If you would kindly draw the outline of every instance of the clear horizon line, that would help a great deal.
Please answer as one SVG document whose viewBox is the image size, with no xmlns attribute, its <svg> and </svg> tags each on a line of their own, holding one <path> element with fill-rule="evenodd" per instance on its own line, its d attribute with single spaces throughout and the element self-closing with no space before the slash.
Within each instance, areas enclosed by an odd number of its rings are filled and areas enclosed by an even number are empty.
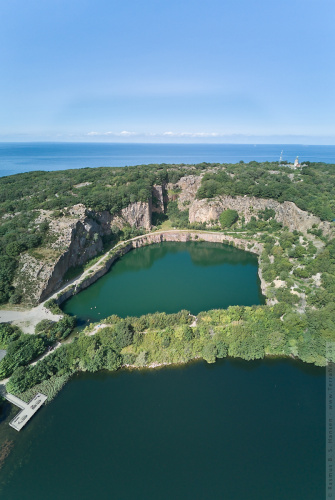
<svg viewBox="0 0 335 500">
<path fill-rule="evenodd" d="M 136 145 L 144 144 L 147 145 L 186 145 L 192 146 L 197 145 L 204 145 L 208 146 L 215 145 L 219 146 L 230 145 L 236 146 L 240 145 L 247 146 L 275 146 L 280 145 L 295 146 L 301 146 L 308 147 L 312 146 L 335 147 L 335 144 L 319 144 L 315 143 L 311 144 L 298 143 L 287 143 L 283 142 L 281 143 L 247 142 L 236 143 L 232 142 L 136 142 L 114 141 L 78 141 L 42 140 L 12 140 L 4 141 L 0 140 L 0 144 L 39 144 L 43 143 L 48 144 L 93 144 Z"/>
</svg>

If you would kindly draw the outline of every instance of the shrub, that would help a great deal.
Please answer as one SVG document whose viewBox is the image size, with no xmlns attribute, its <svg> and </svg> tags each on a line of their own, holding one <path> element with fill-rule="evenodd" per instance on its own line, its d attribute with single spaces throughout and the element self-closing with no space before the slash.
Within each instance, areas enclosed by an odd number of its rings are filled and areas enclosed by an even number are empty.
<svg viewBox="0 0 335 500">
<path fill-rule="evenodd" d="M 10 342 L 18 339 L 22 333 L 20 329 L 17 327 L 7 323 L 0 323 L 0 347 L 3 349 L 7 348 Z"/>
<path fill-rule="evenodd" d="M 44 306 L 48 309 L 54 314 L 56 315 L 63 314 L 62 310 L 60 308 L 55 299 L 50 299 L 46 302 L 45 302 Z"/>
<path fill-rule="evenodd" d="M 228 228 L 232 226 L 238 219 L 238 213 L 236 210 L 226 209 L 226 210 L 222 212 L 219 218 L 220 223 L 223 229 L 224 228 Z"/>
</svg>

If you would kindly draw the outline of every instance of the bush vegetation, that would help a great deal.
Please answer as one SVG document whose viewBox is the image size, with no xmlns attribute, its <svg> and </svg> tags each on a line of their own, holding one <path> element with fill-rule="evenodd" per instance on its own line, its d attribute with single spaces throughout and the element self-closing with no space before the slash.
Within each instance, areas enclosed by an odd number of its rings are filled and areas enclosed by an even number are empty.
<svg viewBox="0 0 335 500">
<path fill-rule="evenodd" d="M 0 323 L 0 338 L 1 342 L 0 347 L 8 350 L 5 356 L 0 362 L 0 380 L 8 377 L 21 366 L 24 372 L 26 366 L 39 356 L 45 352 L 47 348 L 57 341 L 64 339 L 73 331 L 76 323 L 76 318 L 65 314 L 57 323 L 50 320 L 43 320 L 36 325 L 35 335 L 25 334 L 17 327 L 4 323 Z"/>
<path fill-rule="evenodd" d="M 221 214 L 219 218 L 220 223 L 222 228 L 229 228 L 237 221 L 239 216 L 237 211 L 236 210 L 226 209 Z"/>
</svg>

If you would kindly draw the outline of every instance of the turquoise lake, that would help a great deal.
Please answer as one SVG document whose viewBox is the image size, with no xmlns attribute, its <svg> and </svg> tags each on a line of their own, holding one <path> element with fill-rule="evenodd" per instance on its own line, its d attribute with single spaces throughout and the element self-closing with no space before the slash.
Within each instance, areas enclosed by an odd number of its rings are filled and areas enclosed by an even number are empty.
<svg viewBox="0 0 335 500">
<path fill-rule="evenodd" d="M 225 308 L 231 305 L 251 305 L 264 303 L 264 299 L 261 295 L 257 260 L 256 256 L 225 244 L 201 242 L 165 242 L 133 250 L 114 263 L 109 272 L 88 288 L 67 301 L 64 306 L 64 311 L 77 316 L 80 324 L 90 321 L 97 321 L 112 314 L 116 314 L 122 317 L 131 316 L 138 316 L 149 313 L 160 312 L 174 313 L 184 309 L 188 310 L 193 314 L 197 314 L 201 311 L 218 308 Z"/>
</svg>

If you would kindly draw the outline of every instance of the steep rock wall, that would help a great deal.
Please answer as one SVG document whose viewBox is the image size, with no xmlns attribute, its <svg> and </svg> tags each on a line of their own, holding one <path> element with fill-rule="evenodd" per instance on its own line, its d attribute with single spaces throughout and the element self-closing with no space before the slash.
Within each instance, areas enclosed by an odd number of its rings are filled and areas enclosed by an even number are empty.
<svg viewBox="0 0 335 500">
<path fill-rule="evenodd" d="M 52 244 L 50 249 L 40 255 L 40 258 L 38 251 L 30 254 L 27 252 L 21 255 L 19 265 L 14 284 L 23 296 L 26 303 L 31 304 L 35 304 L 41 301 L 61 285 L 63 276 L 69 268 L 84 264 L 87 260 L 93 257 L 103 250 L 103 245 L 101 235 L 101 229 L 98 223 L 82 214 L 77 214 L 78 218 L 68 219 L 63 219 L 52 221 L 50 231 L 59 236 L 57 240 Z"/>
<path fill-rule="evenodd" d="M 103 244 L 99 225 L 95 221 L 87 220 L 84 225 L 80 222 L 77 223 L 71 234 L 71 241 L 68 247 L 68 250 L 63 253 L 57 261 L 47 282 L 44 281 L 44 285 L 39 298 L 38 301 L 42 301 L 52 293 L 52 291 L 60 287 L 62 283 L 63 276 L 70 268 L 82 265 L 88 260 L 94 257 L 103 250 Z"/>
<path fill-rule="evenodd" d="M 258 211 L 266 208 L 273 209 L 276 213 L 276 220 L 289 228 L 290 231 L 297 230 L 305 233 L 315 224 L 322 229 L 325 234 L 331 233 L 331 225 L 327 222 L 322 222 L 319 218 L 300 209 L 292 202 L 288 202 L 280 203 L 274 200 L 268 199 L 262 199 L 253 197 L 241 196 L 231 197 L 233 196 L 223 196 L 208 200 L 194 200 L 189 209 L 189 219 L 190 223 L 197 222 L 207 222 L 218 219 L 223 210 L 229 208 L 237 211 L 240 217 L 244 216 L 246 222 L 249 222 L 252 216 L 257 216 Z"/>
<path fill-rule="evenodd" d="M 160 213 L 164 213 L 165 211 L 164 202 L 164 198 L 165 186 L 163 185 L 155 185 L 153 186 L 152 197 L 152 212 Z"/>
<path fill-rule="evenodd" d="M 75 205 L 67 210 L 67 216 L 58 218 L 52 218 L 52 212 L 44 211 L 43 218 L 50 221 L 50 233 L 57 239 L 50 245 L 50 249 L 43 249 L 39 257 L 38 252 L 22 254 L 14 283 L 14 285 L 22 295 L 25 303 L 34 305 L 42 301 L 62 285 L 63 276 L 72 267 L 80 266 L 103 251 L 102 236 L 110 233 L 112 226 L 117 226 L 121 228 L 126 224 L 137 227 L 151 228 L 151 201 L 147 203 L 141 202 L 132 203 L 113 217 L 109 212 L 98 212 L 87 210 L 85 206 L 81 204 Z"/>
<path fill-rule="evenodd" d="M 179 191 L 181 192 L 177 195 L 168 196 L 170 201 L 178 200 L 178 206 L 179 210 L 185 210 L 189 204 L 195 200 L 196 194 L 199 187 L 200 187 L 202 176 L 189 175 L 181 178 L 178 182 L 174 184 L 170 183 L 167 186 L 168 191 Z"/>
<path fill-rule="evenodd" d="M 111 227 L 116 226 L 122 229 L 127 223 L 132 227 L 138 228 L 143 227 L 148 230 L 151 228 L 151 223 L 152 205 L 151 200 L 147 202 L 137 202 L 129 204 L 126 208 L 122 209 L 118 214 L 113 216 L 108 211 L 98 212 L 90 212 L 94 218 L 98 221 L 102 228 L 103 234 L 109 234 L 111 230 Z"/>
</svg>

